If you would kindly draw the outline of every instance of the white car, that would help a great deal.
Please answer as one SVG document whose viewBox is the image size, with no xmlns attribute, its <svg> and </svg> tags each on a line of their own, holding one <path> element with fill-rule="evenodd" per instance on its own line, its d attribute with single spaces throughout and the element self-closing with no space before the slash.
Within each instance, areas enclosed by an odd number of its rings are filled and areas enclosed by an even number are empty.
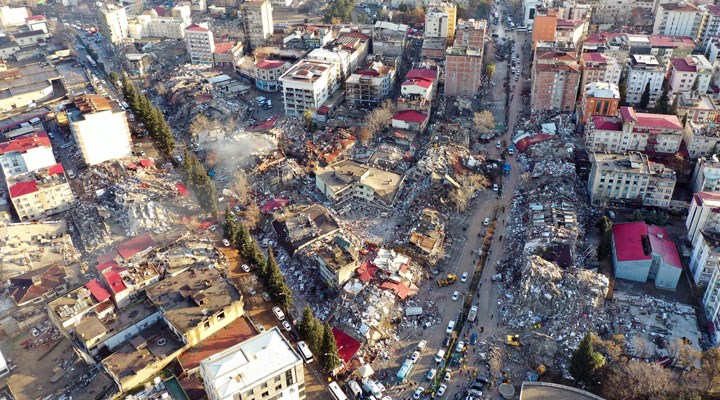
<svg viewBox="0 0 720 400">
<path fill-rule="evenodd" d="M 283 321 L 285 318 L 285 316 L 282 310 L 278 307 L 273 307 L 272 310 L 273 313 L 279 321 Z"/>
<path fill-rule="evenodd" d="M 460 295 L 461 294 L 457 291 L 453 291 L 455 292 L 452 295 L 452 300 L 454 301 L 458 300 L 458 299 Z"/>
<path fill-rule="evenodd" d="M 289 332 L 292 330 L 292 327 L 288 321 L 282 321 L 282 325 L 285 330 Z"/>
<path fill-rule="evenodd" d="M 414 393 L 413 394 L 413 399 L 417 400 L 421 398 L 421 397 L 424 393 L 425 389 L 422 387 L 418 387 Z"/>
<path fill-rule="evenodd" d="M 416 351 L 423 351 L 427 344 L 427 341 L 425 340 L 423 340 L 419 342 L 416 349 L 418 350 Z"/>
<path fill-rule="evenodd" d="M 456 347 L 456 352 L 462 352 L 465 347 L 465 342 L 461 340 L 462 341 L 458 341 Z"/>
<path fill-rule="evenodd" d="M 450 333 L 454 330 L 455 322 L 456 321 L 453 320 L 449 321 L 446 331 L 446 333 Z"/>
<path fill-rule="evenodd" d="M 501 143 L 502 142 L 498 141 L 496 143 L 496 148 L 499 149 L 501 148 Z"/>
<path fill-rule="evenodd" d="M 499 190 L 499 186 L 497 184 L 493 184 L 493 191 L 497 191 L 496 192 Z"/>
<path fill-rule="evenodd" d="M 243 264 L 241 267 L 241 268 L 244 272 L 249 273 L 250 271 L 250 269 L 248 265 L 247 264 Z"/>
<path fill-rule="evenodd" d="M 443 362 L 442 361 L 446 353 L 445 350 L 441 349 L 440 349 L 435 356 L 434 360 L 437 363 Z"/>
<path fill-rule="evenodd" d="M 415 351 L 411 356 L 410 359 L 412 363 L 417 362 L 418 358 L 419 360 L 420 353 L 419 351 Z"/>
<path fill-rule="evenodd" d="M 460 279 L 462 283 L 465 283 L 467 281 L 468 277 L 468 273 L 466 272 L 465 272 L 461 275 L 461 279 Z"/>
<path fill-rule="evenodd" d="M 483 221 L 483 225 L 486 226 L 488 226 L 490 222 L 490 219 L 486 217 Z"/>
<path fill-rule="evenodd" d="M 436 397 L 442 397 L 444 394 L 447 388 L 447 385 L 445 384 L 441 384 L 438 388 L 436 392 Z"/>
<path fill-rule="evenodd" d="M 229 247 L 230 246 L 230 242 L 226 239 L 223 239 L 222 242 L 225 247 Z"/>
<path fill-rule="evenodd" d="M 444 377 L 443 381 L 447 382 L 450 381 L 452 376 L 452 372 L 449 370 L 448 369 Z"/>
<path fill-rule="evenodd" d="M 508 155 L 512 156 L 513 154 L 514 156 L 514 149 L 510 148 L 508 150 Z"/>
<path fill-rule="evenodd" d="M 434 369 L 430 369 L 426 375 L 426 379 L 430 380 L 434 379 L 435 376 L 437 371 L 433 368 Z"/>
</svg>

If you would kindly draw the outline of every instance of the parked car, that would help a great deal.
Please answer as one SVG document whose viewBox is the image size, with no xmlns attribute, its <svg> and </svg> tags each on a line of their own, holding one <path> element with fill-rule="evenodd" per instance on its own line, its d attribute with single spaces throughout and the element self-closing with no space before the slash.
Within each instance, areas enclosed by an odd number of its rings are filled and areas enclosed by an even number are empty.
<svg viewBox="0 0 720 400">
<path fill-rule="evenodd" d="M 250 271 L 250 269 L 248 265 L 247 264 L 243 264 L 241 267 L 241 268 L 244 272 L 249 273 Z"/>
<path fill-rule="evenodd" d="M 460 352 L 464 350 L 465 346 L 465 342 L 461 340 L 457 342 L 456 347 L 456 352 Z"/>
<path fill-rule="evenodd" d="M 460 295 L 461 294 L 457 291 L 454 291 L 452 295 L 452 300 L 454 301 L 458 300 L 458 299 Z"/>
<path fill-rule="evenodd" d="M 425 389 L 422 387 L 418 387 L 414 393 L 413 394 L 413 399 L 417 400 L 421 398 L 424 393 Z"/>
<path fill-rule="evenodd" d="M 456 321 L 452 320 L 451 321 L 450 320 L 446 329 L 446 333 L 450 333 L 454 330 L 455 322 Z"/>
<path fill-rule="evenodd" d="M 285 316 L 282 310 L 278 307 L 274 307 L 273 306 L 272 311 L 275 316 L 279 321 L 283 321 L 285 318 Z"/>
<path fill-rule="evenodd" d="M 230 245 L 229 241 L 227 239 L 223 239 L 222 242 L 225 247 L 229 247 Z"/>
<path fill-rule="evenodd" d="M 263 292 L 261 295 L 264 300 L 269 302 L 271 299 L 271 298 L 268 292 Z"/>
<path fill-rule="evenodd" d="M 466 272 L 464 272 L 461 276 L 461 282 L 465 283 L 467 281 L 468 277 L 468 273 Z"/>
<path fill-rule="evenodd" d="M 281 325 L 282 325 L 285 330 L 289 332 L 292 331 L 292 327 L 290 323 L 288 321 L 284 320 L 283 320 Z"/>
<path fill-rule="evenodd" d="M 426 379 L 431 380 L 433 380 L 436 374 L 437 370 L 433 368 L 428 371 L 426 375 Z"/>
<path fill-rule="evenodd" d="M 486 217 L 483 221 L 483 225 L 486 226 L 488 226 L 490 222 L 490 219 Z"/>
<path fill-rule="evenodd" d="M 417 360 L 419 359 L 420 353 L 419 351 L 414 351 L 410 358 L 410 359 L 413 363 L 418 361 Z"/>
<path fill-rule="evenodd" d="M 452 371 L 448 369 L 445 374 L 443 381 L 446 382 L 450 381 L 452 377 Z"/>
<path fill-rule="evenodd" d="M 436 392 L 436 397 L 442 397 L 444 394 L 447 388 L 447 385 L 445 384 L 441 384 Z"/>
</svg>

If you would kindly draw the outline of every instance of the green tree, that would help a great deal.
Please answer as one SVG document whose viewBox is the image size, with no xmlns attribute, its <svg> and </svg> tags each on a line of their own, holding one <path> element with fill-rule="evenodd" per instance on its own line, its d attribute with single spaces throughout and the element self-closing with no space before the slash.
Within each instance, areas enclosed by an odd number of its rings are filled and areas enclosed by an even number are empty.
<svg viewBox="0 0 720 400">
<path fill-rule="evenodd" d="M 289 286 L 285 282 L 283 278 L 280 288 L 277 300 L 281 308 L 285 310 L 290 310 L 292 306 L 293 293 Z"/>
<path fill-rule="evenodd" d="M 495 64 L 493 63 L 489 64 L 488 64 L 485 69 L 485 74 L 487 77 L 492 78 L 494 75 L 496 68 Z"/>
<path fill-rule="evenodd" d="M 696 75 L 693 85 L 691 89 L 694 92 L 698 90 L 699 84 L 699 76 Z"/>
<path fill-rule="evenodd" d="M 611 255 L 612 249 L 612 223 L 607 216 L 602 216 L 596 223 L 597 228 L 600 232 L 601 238 L 597 251 L 597 257 L 599 261 L 605 260 Z"/>
<path fill-rule="evenodd" d="M 303 315 L 301 320 L 297 327 L 300 336 L 307 341 L 310 339 L 310 334 L 312 333 L 312 329 L 314 329 L 315 319 L 314 314 L 310 306 L 307 303 L 303 311 Z"/>
<path fill-rule="evenodd" d="M 628 106 L 626 97 L 627 91 L 627 83 L 625 79 L 621 79 L 618 85 L 620 97 L 619 105 L 622 106 Z"/>
<path fill-rule="evenodd" d="M 241 223 L 238 227 L 236 238 L 234 243 L 243 258 L 249 261 L 252 250 L 252 239 L 250 235 L 249 231 L 245 225 Z"/>
<path fill-rule="evenodd" d="M 640 100 L 638 104 L 638 108 L 645 110 L 648 106 L 650 102 L 650 83 L 648 82 L 643 93 L 642 94 Z"/>
<path fill-rule="evenodd" d="M 232 244 L 234 244 L 237 238 L 239 229 L 236 220 L 236 216 L 234 212 L 228 206 L 225 211 L 225 218 L 223 226 L 223 234 L 224 238 L 228 240 Z"/>
<path fill-rule="evenodd" d="M 572 356 L 570 362 L 569 372 L 577 382 L 581 382 L 589 384 L 596 369 L 604 365 L 604 358 L 601 354 L 594 352 L 590 334 L 587 334 L 582 340 Z"/>
<path fill-rule="evenodd" d="M 679 99 L 680 95 L 676 95 L 673 100 L 672 105 L 670 108 L 670 112 L 669 113 L 674 115 L 678 115 Z"/>
<path fill-rule="evenodd" d="M 669 98 L 669 91 L 667 87 L 665 87 L 662 92 L 661 96 L 658 99 L 654 108 L 654 112 L 662 114 L 669 114 L 671 109 Z"/>
<path fill-rule="evenodd" d="M 118 76 L 117 75 L 114 71 L 112 71 L 108 74 L 108 78 L 113 86 L 116 87 L 117 87 Z"/>
<path fill-rule="evenodd" d="M 322 341 L 319 357 L 320 365 L 329 373 L 333 373 L 341 364 L 336 342 L 332 332 L 332 328 L 326 321 L 323 326 Z"/>
<path fill-rule="evenodd" d="M 306 109 L 303 113 L 303 118 L 305 125 L 306 130 L 310 130 L 312 123 L 313 118 L 312 117 L 312 113 L 311 111 Z"/>
</svg>

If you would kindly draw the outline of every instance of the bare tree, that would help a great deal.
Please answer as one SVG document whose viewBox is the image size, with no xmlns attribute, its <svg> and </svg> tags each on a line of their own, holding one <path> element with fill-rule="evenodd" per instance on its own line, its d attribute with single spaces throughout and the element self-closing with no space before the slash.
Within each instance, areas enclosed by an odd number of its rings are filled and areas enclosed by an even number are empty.
<svg viewBox="0 0 720 400">
<path fill-rule="evenodd" d="M 383 104 L 370 112 L 366 117 L 364 127 L 360 132 L 359 138 L 363 143 L 367 143 L 371 140 L 385 127 L 390 123 L 394 112 L 394 105 L 390 100 L 386 100 Z"/>
<path fill-rule="evenodd" d="M 632 346 L 635 351 L 635 356 L 640 358 L 645 359 L 651 355 L 651 351 L 649 343 L 643 338 L 639 335 L 635 335 L 631 341 Z"/>
<path fill-rule="evenodd" d="M 610 364 L 619 361 L 623 353 L 623 345 L 625 341 L 625 337 L 621 334 L 617 334 L 608 340 L 604 340 L 593 334 L 590 336 L 595 350 L 603 354 L 608 362 Z"/>
<path fill-rule="evenodd" d="M 633 399 L 637 398 L 654 399 L 664 399 L 677 398 L 673 395 L 678 392 L 679 388 L 678 384 L 671 371 L 655 363 L 649 363 L 639 360 L 633 360 L 627 363 L 619 365 L 608 372 L 608 376 L 603 385 L 603 393 L 607 399 Z"/>
<path fill-rule="evenodd" d="M 477 112 L 474 114 L 473 121 L 476 129 L 480 134 L 486 133 L 495 128 L 495 120 L 493 115 L 490 111 L 484 110 L 486 111 Z"/>
<path fill-rule="evenodd" d="M 219 160 L 219 158 L 217 152 L 213 151 L 209 151 L 206 155 L 205 160 L 206 165 L 212 169 L 216 166 Z"/>
<path fill-rule="evenodd" d="M 210 128 L 210 121 L 206 116 L 202 114 L 198 114 L 192 121 L 189 126 L 189 132 L 193 137 L 197 139 L 199 135 L 203 132 L 207 132 Z"/>
<path fill-rule="evenodd" d="M 231 187 L 235 194 L 238 198 L 239 203 L 243 205 L 247 203 L 249 199 L 250 187 L 246 173 L 242 169 L 238 169 L 234 174 L 233 178 L 232 187 Z"/>
<path fill-rule="evenodd" d="M 692 347 L 690 343 L 682 339 L 678 338 L 669 343 L 668 352 L 675 360 L 674 365 L 680 364 L 682 366 L 692 369 L 699 365 L 702 353 Z"/>
<path fill-rule="evenodd" d="M 246 205 L 245 210 L 241 211 L 239 215 L 241 219 L 249 229 L 253 229 L 260 221 L 261 213 L 259 208 L 254 202 L 250 202 L 250 203 Z"/>
</svg>

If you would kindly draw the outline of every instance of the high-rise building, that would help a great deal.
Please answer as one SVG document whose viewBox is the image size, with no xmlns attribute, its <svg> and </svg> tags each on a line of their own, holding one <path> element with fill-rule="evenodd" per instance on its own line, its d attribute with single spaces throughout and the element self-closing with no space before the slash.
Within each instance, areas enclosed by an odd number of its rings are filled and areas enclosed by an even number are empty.
<svg viewBox="0 0 720 400">
<path fill-rule="evenodd" d="M 425 31 L 424 36 L 427 38 L 445 38 L 451 41 L 455 34 L 457 14 L 457 6 L 452 3 L 441 3 L 432 6 L 426 14 L 425 25 Z"/>
<path fill-rule="evenodd" d="M 626 102 L 632 105 L 636 105 L 640 103 L 643 93 L 648 89 L 650 97 L 648 107 L 653 107 L 661 94 L 663 81 L 666 73 L 666 68 L 660 64 L 655 56 L 643 54 L 630 54 L 626 89 Z"/>
<path fill-rule="evenodd" d="M 283 95 L 286 115 L 293 116 L 300 116 L 307 110 L 317 115 L 318 110 L 339 87 L 339 82 L 334 76 L 334 63 L 319 61 L 302 60 L 294 65 L 279 78 L 282 85 Z"/>
<path fill-rule="evenodd" d="M 213 64 L 213 54 L 215 50 L 215 46 L 213 33 L 209 29 L 207 23 L 202 23 L 200 24 L 193 24 L 185 28 L 185 36 L 186 48 L 190 56 L 191 62 L 193 64 Z"/>
<path fill-rule="evenodd" d="M 689 37 L 697 41 L 702 32 L 704 15 L 703 11 L 692 3 L 677 2 L 671 3 L 658 4 L 655 16 L 655 21 L 653 29 L 653 34 L 659 35 Z"/>
<path fill-rule="evenodd" d="M 68 113 L 70 124 L 70 130 L 86 164 L 93 165 L 106 161 L 131 156 L 131 136 L 127 121 L 126 114 L 117 104 L 102 96 L 87 94 L 74 99 L 76 109 Z"/>
<path fill-rule="evenodd" d="M 274 32 L 272 12 L 273 10 L 270 0 L 250 0 L 241 4 L 239 13 L 243 21 L 246 38 L 245 39 L 246 45 L 253 49 L 264 45 L 270 39 Z"/>
<path fill-rule="evenodd" d="M 116 44 L 121 43 L 124 39 L 128 37 L 128 21 L 125 8 L 121 5 L 109 3 L 102 4 L 97 7 L 98 21 L 98 26 L 100 31 L 110 43 Z"/>
<path fill-rule="evenodd" d="M 469 20 L 460 22 L 453 45 L 445 51 L 445 77 L 444 96 L 474 97 L 479 91 L 483 74 L 483 64 L 484 46 L 487 24 L 485 20 Z"/>
<path fill-rule="evenodd" d="M 303 361 L 277 327 L 276 327 L 224 350 L 207 358 L 200 362 L 199 372 L 210 400 L 234 400 L 275 399 L 305 400 L 304 370 Z"/>
<path fill-rule="evenodd" d="M 57 213 L 68 210 L 75 203 L 75 198 L 66 178 L 62 164 L 56 164 L 49 167 L 17 175 L 7 179 L 9 196 L 20 221 L 36 221 Z"/>
<path fill-rule="evenodd" d="M 551 46 L 547 48 L 539 48 L 545 44 L 536 44 L 538 48 L 532 68 L 531 75 L 532 86 L 531 91 L 531 107 L 532 111 L 551 110 L 564 112 L 571 111 L 575 108 L 580 79 L 580 69 L 574 51 L 559 51 Z"/>
</svg>

